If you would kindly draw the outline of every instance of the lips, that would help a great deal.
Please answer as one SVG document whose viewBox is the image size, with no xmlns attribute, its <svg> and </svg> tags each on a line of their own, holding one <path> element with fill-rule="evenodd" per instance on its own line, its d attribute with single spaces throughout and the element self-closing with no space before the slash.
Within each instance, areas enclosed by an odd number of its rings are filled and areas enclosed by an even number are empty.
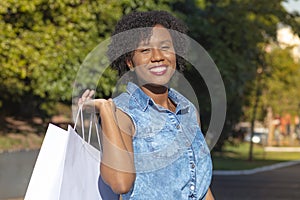
<svg viewBox="0 0 300 200">
<path fill-rule="evenodd" d="M 161 75 L 165 74 L 167 70 L 167 66 L 165 65 L 160 65 L 162 66 L 158 66 L 152 67 L 150 68 L 150 72 L 155 75 Z"/>
</svg>

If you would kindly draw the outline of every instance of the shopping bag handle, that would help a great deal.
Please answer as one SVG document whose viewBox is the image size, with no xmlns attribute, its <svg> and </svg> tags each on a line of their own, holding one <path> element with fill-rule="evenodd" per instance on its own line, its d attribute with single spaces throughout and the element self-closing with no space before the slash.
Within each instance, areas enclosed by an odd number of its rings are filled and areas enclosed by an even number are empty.
<svg viewBox="0 0 300 200">
<path fill-rule="evenodd" d="M 97 119 L 93 113 L 91 113 L 90 118 L 89 131 L 88 138 L 88 142 L 90 145 L 90 141 L 92 132 L 92 127 L 93 121 L 95 126 L 97 138 L 100 150 L 102 153 L 102 148 L 100 140 L 98 125 L 99 123 L 98 124 Z"/>
<path fill-rule="evenodd" d="M 83 111 L 82 113 L 83 108 L 83 104 L 82 104 L 78 106 L 78 109 L 77 114 L 75 120 L 74 126 L 73 129 L 75 130 L 77 126 L 79 117 L 80 115 L 82 127 L 82 135 L 83 139 L 85 139 L 84 130 L 83 115 Z"/>
<path fill-rule="evenodd" d="M 92 127 L 94 121 L 96 132 L 97 138 L 100 150 L 101 152 L 102 150 L 101 143 L 99 133 L 98 124 L 94 114 L 92 113 L 91 112 L 90 119 L 89 127 L 88 140 L 88 144 L 90 144 L 90 142 L 92 131 Z M 77 114 L 75 120 L 74 126 L 73 129 L 75 130 L 77 126 L 79 118 L 80 116 L 82 132 L 82 137 L 86 142 L 85 135 L 84 127 L 83 114 L 83 104 L 79 105 Z"/>
</svg>

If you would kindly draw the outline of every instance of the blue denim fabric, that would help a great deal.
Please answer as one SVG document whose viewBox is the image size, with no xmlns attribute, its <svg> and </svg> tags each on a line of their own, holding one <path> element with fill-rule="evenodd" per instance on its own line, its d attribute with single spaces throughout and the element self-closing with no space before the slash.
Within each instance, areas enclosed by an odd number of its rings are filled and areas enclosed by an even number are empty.
<svg viewBox="0 0 300 200">
<path fill-rule="evenodd" d="M 158 105 L 136 85 L 128 82 L 127 91 L 114 98 L 116 106 L 131 117 L 135 127 L 135 134 L 133 138 L 134 158 L 136 173 L 136 179 L 133 186 L 129 192 L 122 195 L 123 200 L 130 200 L 134 199 L 139 200 L 158 200 L 178 200 L 182 199 L 191 200 L 196 200 L 204 198 L 211 182 L 212 172 L 212 164 L 209 150 L 206 143 L 197 121 L 197 111 L 190 101 L 173 89 L 169 89 L 169 98 L 176 103 L 176 111 L 172 112 Z"/>
</svg>

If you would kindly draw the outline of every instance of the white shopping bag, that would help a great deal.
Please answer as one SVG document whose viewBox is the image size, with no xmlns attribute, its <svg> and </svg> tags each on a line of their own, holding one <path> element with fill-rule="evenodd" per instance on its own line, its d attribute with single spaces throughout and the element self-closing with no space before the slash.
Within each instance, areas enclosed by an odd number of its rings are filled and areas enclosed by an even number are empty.
<svg viewBox="0 0 300 200">
<path fill-rule="evenodd" d="M 100 152 L 80 137 L 70 125 L 68 129 L 69 136 L 67 148 L 62 182 L 61 185 L 60 200 L 96 200 L 101 199 L 100 194 L 98 188 L 98 181 L 100 173 Z"/>
<path fill-rule="evenodd" d="M 68 127 L 68 131 L 66 131 L 50 123 L 34 168 L 25 196 L 25 200 L 101 200 L 100 193 L 98 187 L 98 181 L 100 173 L 100 151 L 89 144 L 91 132 L 91 125 L 90 123 L 89 138 L 87 143 L 84 139 L 84 128 L 82 129 L 83 138 L 80 137 L 71 126 Z M 83 124 L 82 110 L 80 109 L 82 123 Z M 75 124 L 76 125 L 79 114 L 78 113 Z M 97 132 L 98 140 L 99 140 L 98 130 Z"/>
<path fill-rule="evenodd" d="M 35 165 L 27 190 L 25 197 L 25 200 L 42 200 L 40 199 L 49 200 L 54 200 L 59 199 L 61 181 L 62 179 L 64 167 L 65 154 L 67 146 L 68 140 L 68 132 L 52 124 L 49 124 L 46 134 Z"/>
</svg>

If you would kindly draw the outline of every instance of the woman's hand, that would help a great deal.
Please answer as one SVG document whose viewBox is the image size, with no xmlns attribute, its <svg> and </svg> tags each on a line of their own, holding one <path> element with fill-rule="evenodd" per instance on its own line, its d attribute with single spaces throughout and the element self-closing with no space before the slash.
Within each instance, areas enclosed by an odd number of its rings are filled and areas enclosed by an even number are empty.
<svg viewBox="0 0 300 200">
<path fill-rule="evenodd" d="M 78 105 L 82 105 L 83 104 L 87 101 L 91 100 L 95 93 L 95 92 L 96 91 L 92 90 L 87 89 L 82 95 L 80 99 L 79 97 Z"/>
<path fill-rule="evenodd" d="M 82 105 L 84 109 L 86 109 L 91 112 L 92 112 L 94 108 L 95 113 L 100 113 L 101 110 L 103 112 L 101 113 L 108 111 L 115 111 L 116 109 L 115 105 L 112 100 L 113 99 L 92 99 L 93 95 L 94 97 L 95 92 L 94 90 L 90 90 L 88 89 L 83 93 L 81 98 L 79 99 L 78 104 L 80 106 Z"/>
</svg>

